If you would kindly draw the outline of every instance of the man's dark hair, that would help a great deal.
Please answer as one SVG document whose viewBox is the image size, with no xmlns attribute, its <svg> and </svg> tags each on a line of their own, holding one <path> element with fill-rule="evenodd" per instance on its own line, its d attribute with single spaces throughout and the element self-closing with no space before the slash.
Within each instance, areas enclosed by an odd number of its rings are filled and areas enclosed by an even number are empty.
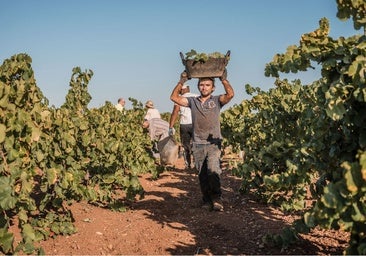
<svg viewBox="0 0 366 256">
<path fill-rule="evenodd" d="M 198 79 L 198 82 L 197 87 L 201 81 L 204 80 L 211 80 L 213 82 L 213 86 L 215 86 L 215 78 L 213 77 L 203 77 Z"/>
</svg>

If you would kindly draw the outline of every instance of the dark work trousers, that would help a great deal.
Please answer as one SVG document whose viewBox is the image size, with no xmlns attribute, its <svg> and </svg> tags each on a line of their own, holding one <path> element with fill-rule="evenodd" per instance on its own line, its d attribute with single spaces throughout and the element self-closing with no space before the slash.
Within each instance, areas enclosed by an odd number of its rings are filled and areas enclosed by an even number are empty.
<svg viewBox="0 0 366 256">
<path fill-rule="evenodd" d="M 180 124 L 180 137 L 182 145 L 184 149 L 184 158 L 186 166 L 186 167 L 190 168 L 191 163 L 192 159 L 192 149 L 193 131 L 192 124 Z"/>
<path fill-rule="evenodd" d="M 219 144 L 196 144 L 194 143 L 192 148 L 195 161 L 195 167 L 197 168 L 198 172 L 200 186 L 204 202 L 211 202 L 217 198 L 221 196 L 221 187 L 220 176 L 222 172 L 220 167 L 221 145 Z"/>
</svg>

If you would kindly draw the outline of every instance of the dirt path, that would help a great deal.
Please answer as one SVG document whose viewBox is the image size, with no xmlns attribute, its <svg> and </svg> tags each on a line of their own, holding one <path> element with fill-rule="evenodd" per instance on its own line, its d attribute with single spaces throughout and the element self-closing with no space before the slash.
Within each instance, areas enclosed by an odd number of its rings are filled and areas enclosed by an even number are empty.
<svg viewBox="0 0 366 256">
<path fill-rule="evenodd" d="M 140 180 L 146 192 L 145 198 L 133 204 L 131 210 L 124 213 L 116 212 L 92 206 L 85 203 L 76 203 L 71 207 L 78 232 L 70 236 L 62 236 L 42 242 L 41 245 L 47 254 L 68 255 L 160 255 L 229 254 L 233 255 L 244 254 L 289 254 L 294 255 L 307 254 L 318 255 L 341 254 L 346 245 L 347 235 L 343 233 L 315 230 L 309 235 L 300 237 L 299 243 L 285 250 L 277 248 L 267 248 L 262 241 L 262 236 L 268 233 L 275 233 L 293 221 L 293 217 L 282 213 L 276 209 L 257 203 L 248 196 L 242 196 L 237 192 L 241 181 L 224 171 L 222 177 L 223 193 L 226 203 L 224 212 L 209 212 L 200 208 L 199 203 L 201 197 L 196 174 L 192 171 L 181 170 L 182 162 L 178 159 L 177 168 L 163 173 L 158 180 L 152 180 L 150 175 L 143 175 Z"/>
</svg>

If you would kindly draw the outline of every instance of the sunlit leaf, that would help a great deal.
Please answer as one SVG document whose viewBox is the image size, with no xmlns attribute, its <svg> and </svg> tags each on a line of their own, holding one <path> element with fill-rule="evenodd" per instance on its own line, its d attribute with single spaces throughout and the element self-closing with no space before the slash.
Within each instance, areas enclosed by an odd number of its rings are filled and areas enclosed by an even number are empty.
<svg viewBox="0 0 366 256">
<path fill-rule="evenodd" d="M 41 134 L 42 133 L 40 129 L 36 127 L 33 127 L 32 130 L 32 140 L 37 142 L 38 141 L 39 141 Z"/>
<path fill-rule="evenodd" d="M 4 142 L 6 135 L 6 126 L 4 124 L 0 124 L 0 143 Z"/>
<path fill-rule="evenodd" d="M 55 168 L 50 168 L 46 170 L 47 179 L 48 183 L 52 185 L 53 183 L 54 185 L 57 180 L 58 172 L 59 171 Z"/>
<path fill-rule="evenodd" d="M 0 231 L 0 247 L 3 251 L 4 253 L 8 253 L 12 250 L 14 238 L 14 235 L 11 233 L 5 228 L 1 228 Z"/>
<path fill-rule="evenodd" d="M 22 227 L 22 232 L 23 236 L 26 241 L 34 241 L 36 237 L 35 234 L 34 228 L 29 224 L 24 224 Z"/>
</svg>

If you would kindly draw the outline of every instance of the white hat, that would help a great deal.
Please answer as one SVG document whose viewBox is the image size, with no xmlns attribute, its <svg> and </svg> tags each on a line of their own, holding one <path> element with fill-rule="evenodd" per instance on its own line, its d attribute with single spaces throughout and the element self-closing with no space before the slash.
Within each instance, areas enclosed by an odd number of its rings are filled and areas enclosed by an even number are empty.
<svg viewBox="0 0 366 256">
<path fill-rule="evenodd" d="M 153 101 L 149 100 L 145 103 L 146 108 L 147 107 L 148 108 L 154 108 L 154 104 Z"/>
</svg>

